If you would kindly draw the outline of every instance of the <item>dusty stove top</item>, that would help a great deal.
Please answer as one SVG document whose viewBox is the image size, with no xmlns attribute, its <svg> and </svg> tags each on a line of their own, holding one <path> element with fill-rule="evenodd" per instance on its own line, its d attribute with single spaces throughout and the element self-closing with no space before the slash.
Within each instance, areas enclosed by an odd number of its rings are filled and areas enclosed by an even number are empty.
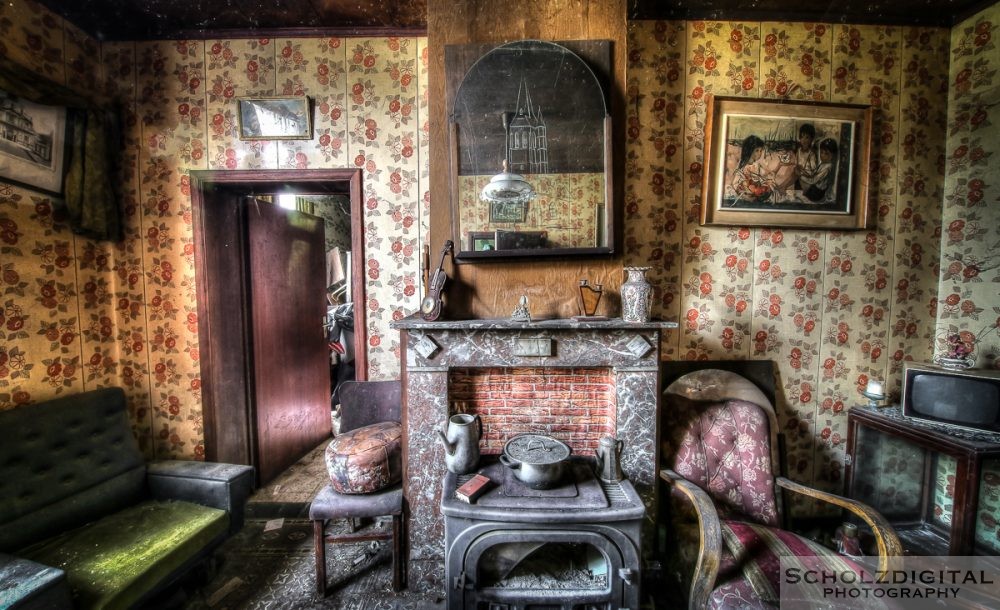
<svg viewBox="0 0 1000 610">
<path fill-rule="evenodd" d="M 644 507 L 630 482 L 609 483 L 601 482 L 594 474 L 592 460 L 575 456 L 568 462 L 562 485 L 548 490 L 535 490 L 520 482 L 510 469 L 499 463 L 489 463 L 481 466 L 478 471 L 491 479 L 493 487 L 471 504 L 458 500 L 455 494 L 456 488 L 472 476 L 449 473 L 445 476 L 441 505 L 443 515 L 477 519 L 516 522 L 538 521 L 546 523 L 603 520 L 611 521 L 642 518 Z"/>
<path fill-rule="evenodd" d="M 589 464 L 581 462 L 573 462 L 567 465 L 560 486 L 545 490 L 533 489 L 517 479 L 512 470 L 501 464 L 495 464 L 482 468 L 480 472 L 499 485 L 478 499 L 477 503 L 482 506 L 519 508 L 536 506 L 551 509 L 564 509 L 568 508 L 589 509 L 608 507 L 608 501 Z"/>
</svg>

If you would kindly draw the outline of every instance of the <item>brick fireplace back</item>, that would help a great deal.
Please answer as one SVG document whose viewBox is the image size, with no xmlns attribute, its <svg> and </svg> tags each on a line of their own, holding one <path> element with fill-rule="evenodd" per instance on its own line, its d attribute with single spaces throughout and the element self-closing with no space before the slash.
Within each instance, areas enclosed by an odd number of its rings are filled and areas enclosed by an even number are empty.
<svg viewBox="0 0 1000 610">
<path fill-rule="evenodd" d="M 568 444 L 577 455 L 592 455 L 601 436 L 616 434 L 617 418 L 613 371 L 608 368 L 563 368 L 547 367 L 515 368 L 483 367 L 483 368 L 450 368 L 448 385 L 450 412 L 476 414 L 482 418 L 484 431 L 480 444 L 481 453 L 489 455 L 501 453 L 505 442 L 517 433 L 531 432 L 548 434 Z"/>
</svg>

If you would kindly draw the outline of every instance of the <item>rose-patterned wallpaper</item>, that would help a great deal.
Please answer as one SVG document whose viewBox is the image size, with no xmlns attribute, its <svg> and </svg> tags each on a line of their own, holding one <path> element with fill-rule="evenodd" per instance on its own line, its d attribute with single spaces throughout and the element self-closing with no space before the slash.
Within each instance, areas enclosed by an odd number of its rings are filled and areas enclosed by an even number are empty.
<svg viewBox="0 0 1000 610">
<path fill-rule="evenodd" d="M 1000 233 L 996 229 L 1000 224 L 1000 140 L 996 137 L 1000 126 L 1000 43 L 997 39 L 1000 22 L 1000 5 L 994 5 L 952 28 L 949 81 L 948 128 L 942 238 L 941 271 L 937 308 L 939 350 L 945 351 L 941 340 L 948 335 L 958 333 L 974 339 L 977 343 L 975 353 L 979 366 L 1000 366 L 995 360 L 1000 353 L 1000 298 Z"/>
<path fill-rule="evenodd" d="M 102 385 L 121 384 L 127 389 L 136 433 L 148 455 L 162 457 L 203 457 L 203 440 L 189 171 L 197 169 L 361 167 L 364 172 L 369 377 L 376 379 L 398 376 L 398 334 L 388 323 L 417 309 L 421 239 L 427 233 L 426 38 L 310 38 L 98 43 L 31 0 L 0 5 L 1 52 L 47 77 L 85 91 L 102 91 L 121 101 L 125 119 L 122 185 L 127 231 L 121 244 L 95 243 L 74 237 L 50 200 L 26 189 L 0 186 L 0 227 L 2 231 L 2 330 L 0 334 L 0 409 Z M 236 137 L 236 98 L 243 96 L 308 94 L 315 102 L 314 138 L 310 141 L 242 142 Z"/>
<path fill-rule="evenodd" d="M 625 244 L 628 263 L 654 265 L 649 277 L 661 288 L 657 312 L 682 324 L 666 354 L 673 359 L 766 359 L 775 361 L 779 375 L 778 416 L 787 438 L 789 476 L 834 490 L 841 489 L 848 413 L 869 378 L 888 379 L 890 388 L 898 384 L 903 359 L 929 360 L 933 341 L 946 130 L 948 30 L 942 29 L 805 23 L 634 22 L 629 25 L 628 107 Z M 699 226 L 705 109 L 707 94 L 871 104 L 875 109 L 870 190 L 877 216 L 875 229 L 857 232 Z"/>
<path fill-rule="evenodd" d="M 937 341 L 939 353 L 944 351 L 943 338 L 956 334 L 975 344 L 977 366 L 1000 367 L 1000 230 L 1000 140 L 997 136 L 1000 125 L 1000 29 L 1000 4 L 995 4 L 951 28 L 948 121 L 940 281 L 937 306 Z M 992 459 L 983 468 L 976 528 L 976 541 L 1000 552 L 1000 462 Z M 939 467 L 939 483 L 935 497 L 935 510 L 950 524 L 952 506 L 955 465 L 952 461 Z"/>
<path fill-rule="evenodd" d="M 492 176 L 462 176 L 459 180 L 459 219 L 463 243 L 461 249 L 473 249 L 468 241 L 470 232 L 492 232 L 497 230 L 520 231 L 540 231 L 546 234 L 546 243 L 551 247 L 574 248 L 591 248 L 605 239 L 605 235 L 598 235 L 598 225 L 603 223 L 605 192 L 603 174 L 561 174 L 524 175 L 536 194 L 535 198 L 528 202 L 524 223 L 491 222 L 490 204 L 482 201 L 479 195 Z"/>
<path fill-rule="evenodd" d="M 32 190 L 0 183 L 0 409 L 88 389 L 121 383 L 120 319 L 132 316 L 131 301 L 118 301 L 120 279 L 116 266 L 117 248 L 108 242 L 97 242 L 74 235 L 68 228 L 63 210 L 49 197 Z M 30 1 L 0 5 L 0 53 L 51 80 L 85 93 L 101 86 L 100 44 L 76 28 Z M 147 453 L 151 448 L 150 408 L 133 401 L 132 412 L 134 429 Z"/>
<path fill-rule="evenodd" d="M 930 360 L 940 327 L 950 325 L 995 338 L 988 321 L 996 316 L 995 268 L 987 256 L 996 237 L 987 203 L 997 203 L 997 189 L 985 168 L 997 158 L 982 126 L 996 123 L 996 7 L 948 29 L 770 22 L 630 22 L 623 264 L 650 264 L 658 294 L 655 314 L 682 322 L 666 343 L 665 357 L 673 359 L 770 358 L 779 367 L 779 418 L 787 437 L 791 477 L 840 490 L 846 431 L 846 413 L 871 375 L 897 388 L 903 359 Z M 102 89 L 124 101 L 126 142 L 122 180 L 128 233 L 122 244 L 93 243 L 71 234 L 51 201 L 26 189 L 0 186 L 2 321 L 0 328 L 0 408 L 101 385 L 120 384 L 128 389 L 136 432 L 150 456 L 201 456 L 203 452 L 188 171 L 193 169 L 361 167 L 364 171 L 370 377 L 391 378 L 398 373 L 398 337 L 388 322 L 417 308 L 420 241 L 427 231 L 426 38 L 314 38 L 98 43 L 31 1 L 0 5 L 1 52 L 49 78 L 86 90 Z M 698 225 L 705 99 L 707 93 L 872 104 L 875 111 L 871 189 L 878 216 L 875 229 L 853 233 L 705 227 Z M 307 93 L 316 101 L 315 139 L 308 142 L 240 142 L 235 134 L 235 96 Z M 985 495 L 994 508 L 1000 501 L 994 488 Z"/>
</svg>

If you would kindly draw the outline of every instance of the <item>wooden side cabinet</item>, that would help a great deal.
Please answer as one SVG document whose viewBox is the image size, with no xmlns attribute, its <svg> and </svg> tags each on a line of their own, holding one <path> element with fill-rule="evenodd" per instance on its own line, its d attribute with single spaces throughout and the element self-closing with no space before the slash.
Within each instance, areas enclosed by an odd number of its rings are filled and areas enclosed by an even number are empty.
<svg viewBox="0 0 1000 610">
<path fill-rule="evenodd" d="M 884 515 L 896 529 L 908 554 L 919 555 L 952 555 L 997 554 L 996 550 L 976 543 L 975 531 L 983 464 L 988 460 L 1000 457 L 1000 435 L 972 432 L 915 421 L 904 417 L 898 407 L 881 408 L 855 407 L 849 411 L 846 477 L 848 496 L 869 504 Z"/>
<path fill-rule="evenodd" d="M 1000 457 L 1000 435 L 974 432 L 915 421 L 904 416 L 898 407 L 881 408 L 855 407 L 848 412 L 847 458 L 847 495 L 870 505 L 884 515 L 895 528 L 908 555 L 996 555 L 998 550 L 976 541 L 976 519 L 984 462 Z"/>
</svg>

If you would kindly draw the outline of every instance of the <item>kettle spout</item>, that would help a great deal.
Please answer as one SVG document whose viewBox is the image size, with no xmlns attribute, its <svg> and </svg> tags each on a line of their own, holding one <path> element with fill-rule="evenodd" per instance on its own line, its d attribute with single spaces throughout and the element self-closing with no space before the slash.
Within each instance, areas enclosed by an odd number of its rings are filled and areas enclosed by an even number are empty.
<svg viewBox="0 0 1000 610">
<path fill-rule="evenodd" d="M 457 443 L 451 442 L 447 439 L 447 437 L 443 431 L 438 428 L 436 431 L 444 445 L 447 455 L 452 456 L 455 454 L 456 446 Z"/>
</svg>

